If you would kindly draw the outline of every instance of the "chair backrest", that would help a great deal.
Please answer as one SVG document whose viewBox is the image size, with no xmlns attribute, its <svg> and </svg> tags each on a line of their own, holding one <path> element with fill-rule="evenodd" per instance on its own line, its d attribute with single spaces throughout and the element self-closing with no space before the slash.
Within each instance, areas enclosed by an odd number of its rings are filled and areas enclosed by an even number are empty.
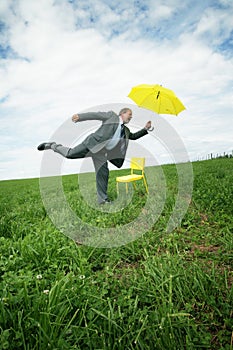
<svg viewBox="0 0 233 350">
<path fill-rule="evenodd" d="M 132 172 L 133 169 L 134 170 L 139 170 L 143 171 L 144 170 L 145 162 L 145 158 L 142 158 L 135 157 L 131 158 L 130 166 Z"/>
</svg>

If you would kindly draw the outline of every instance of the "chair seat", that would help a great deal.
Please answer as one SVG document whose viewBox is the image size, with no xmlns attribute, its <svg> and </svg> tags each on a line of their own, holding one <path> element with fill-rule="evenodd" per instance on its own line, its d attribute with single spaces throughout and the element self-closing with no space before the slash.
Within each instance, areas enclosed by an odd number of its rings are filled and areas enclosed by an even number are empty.
<svg viewBox="0 0 233 350">
<path fill-rule="evenodd" d="M 128 182 L 140 180 L 143 178 L 143 175 L 131 174 L 132 175 L 121 176 L 116 178 L 116 181 L 119 182 Z"/>
</svg>

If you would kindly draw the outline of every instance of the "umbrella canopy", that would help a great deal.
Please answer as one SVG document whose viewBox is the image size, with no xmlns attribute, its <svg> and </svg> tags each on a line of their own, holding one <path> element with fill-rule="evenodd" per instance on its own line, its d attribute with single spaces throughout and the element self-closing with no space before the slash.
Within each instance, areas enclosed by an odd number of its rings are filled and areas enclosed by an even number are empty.
<svg viewBox="0 0 233 350">
<path fill-rule="evenodd" d="M 154 85 L 142 84 L 132 88 L 128 96 L 139 106 L 153 111 L 159 114 L 169 114 L 176 115 L 185 109 L 185 107 L 172 90 L 170 90 L 159 85 Z"/>
</svg>

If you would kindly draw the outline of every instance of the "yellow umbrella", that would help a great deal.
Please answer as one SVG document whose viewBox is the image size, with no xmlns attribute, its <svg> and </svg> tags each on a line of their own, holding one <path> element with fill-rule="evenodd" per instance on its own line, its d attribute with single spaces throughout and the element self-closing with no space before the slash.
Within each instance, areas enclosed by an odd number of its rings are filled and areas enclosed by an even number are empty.
<svg viewBox="0 0 233 350">
<path fill-rule="evenodd" d="M 170 90 L 159 85 L 154 85 L 142 84 L 132 88 L 128 96 L 139 106 L 153 111 L 159 114 L 169 114 L 176 115 L 185 109 L 185 107 L 172 90 Z"/>
</svg>

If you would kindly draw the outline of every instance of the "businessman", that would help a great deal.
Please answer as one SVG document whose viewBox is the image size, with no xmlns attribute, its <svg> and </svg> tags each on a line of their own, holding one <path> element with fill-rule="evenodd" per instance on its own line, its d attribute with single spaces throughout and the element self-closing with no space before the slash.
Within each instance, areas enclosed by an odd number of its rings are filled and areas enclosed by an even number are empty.
<svg viewBox="0 0 233 350">
<path fill-rule="evenodd" d="M 50 149 L 69 159 L 75 159 L 87 157 L 92 157 L 96 175 L 97 200 L 99 204 L 104 204 L 110 202 L 107 195 L 108 183 L 109 176 L 108 161 L 109 161 L 117 167 L 120 168 L 124 162 L 129 140 L 135 140 L 148 134 L 148 131 L 151 127 L 151 121 L 147 122 L 144 128 L 132 134 L 126 124 L 128 124 L 132 118 L 132 110 L 128 108 L 123 108 L 117 115 L 114 111 L 104 112 L 92 112 L 76 114 L 72 115 L 72 121 L 75 123 L 92 120 L 98 120 L 102 122 L 102 124 L 95 132 L 91 134 L 80 144 L 72 148 L 66 147 L 60 144 L 53 142 L 46 142 L 39 145 L 37 149 L 40 151 L 48 150 Z"/>
</svg>

